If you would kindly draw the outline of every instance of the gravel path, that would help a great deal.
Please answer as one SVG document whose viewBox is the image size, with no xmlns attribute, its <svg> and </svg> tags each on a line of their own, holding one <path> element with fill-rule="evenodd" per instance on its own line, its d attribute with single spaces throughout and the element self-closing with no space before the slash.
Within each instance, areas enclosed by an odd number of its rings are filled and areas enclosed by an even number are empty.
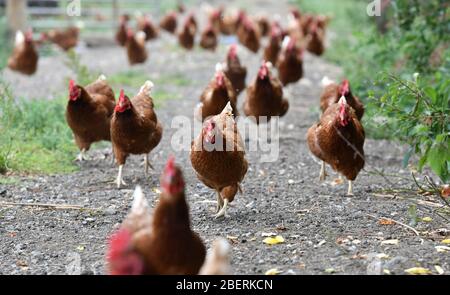
<svg viewBox="0 0 450 295">
<path fill-rule="evenodd" d="M 438 252 L 435 246 L 444 246 L 441 242 L 449 232 L 448 222 L 431 212 L 431 205 L 417 205 L 418 218 L 431 216 L 432 222 L 419 222 L 416 227 L 421 236 L 400 225 L 380 225 L 378 217 L 389 217 L 407 224 L 410 218 L 408 208 L 417 201 L 404 199 L 379 192 L 381 189 L 412 185 L 408 179 L 396 178 L 387 179 L 370 173 L 376 170 L 409 178 L 409 171 L 403 170 L 401 165 L 404 148 L 388 141 L 366 140 L 366 169 L 359 176 L 354 187 L 355 197 L 346 197 L 346 185 L 333 185 L 334 173 L 326 183 L 318 183 L 319 163 L 310 154 L 305 141 L 306 130 L 318 119 L 318 98 L 321 92 L 320 81 L 324 75 L 334 78 L 341 76 L 340 69 L 306 53 L 305 79 L 286 90 L 291 107 L 287 115 L 280 120 L 280 154 L 277 163 L 261 163 L 258 151 L 246 154 L 251 166 L 243 184 L 244 194 L 237 196 L 229 211 L 229 219 L 213 220 L 215 204 L 211 192 L 197 180 L 190 164 L 188 152 L 174 152 L 171 148 L 171 136 L 176 130 L 170 126 L 173 116 L 184 115 L 192 119 L 193 109 L 202 90 L 214 72 L 214 65 L 225 57 L 226 46 L 221 46 L 215 54 L 197 49 L 190 54 L 178 49 L 172 37 L 165 35 L 161 39 L 149 45 L 150 59 L 145 65 L 135 68 L 146 72 L 151 80 L 169 74 L 178 74 L 189 80 L 189 85 L 156 85 L 156 89 L 161 88 L 182 98 L 165 101 L 156 112 L 164 127 L 163 140 L 150 156 L 155 169 L 147 179 L 143 176 L 140 157 L 130 157 L 124 171 L 128 186 L 118 191 L 112 183 L 118 170 L 102 157 L 108 150 L 97 150 L 90 153 L 94 160 L 82 164 L 80 171 L 69 175 L 39 176 L 22 178 L 20 183 L 12 185 L 0 185 L 0 202 L 76 204 L 93 210 L 66 210 L 24 206 L 0 206 L 0 274 L 53 274 L 76 273 L 100 274 L 105 272 L 104 265 L 105 242 L 108 236 L 123 219 L 129 210 L 134 186 L 141 185 L 149 202 L 153 205 L 157 202 L 156 189 L 159 185 L 159 177 L 168 155 L 174 154 L 184 170 L 193 226 L 208 246 L 217 237 L 228 237 L 232 243 L 232 266 L 235 274 L 261 274 L 269 269 L 277 268 L 287 274 L 381 274 L 386 270 L 393 274 L 403 274 L 405 269 L 418 266 L 426 267 L 436 273 L 435 265 L 441 266 L 450 275 L 450 252 Z M 62 54 L 41 59 L 39 71 L 33 78 L 25 78 L 6 71 L 5 76 L 12 84 L 17 95 L 47 97 L 65 90 L 64 78 L 71 73 L 64 65 Z M 129 69 L 122 49 L 114 47 L 81 50 L 82 60 L 91 68 L 109 75 Z M 289 9 L 285 1 L 255 1 L 246 1 L 250 13 L 262 8 L 267 11 L 283 14 Z M 249 79 L 255 76 L 261 58 L 242 49 L 242 59 L 249 68 Z M 272 246 L 263 243 L 264 233 L 276 233 L 286 238 L 284 243 Z M 244 102 L 240 96 L 239 107 Z M 398 240 L 390 243 L 385 240 Z"/>
</svg>

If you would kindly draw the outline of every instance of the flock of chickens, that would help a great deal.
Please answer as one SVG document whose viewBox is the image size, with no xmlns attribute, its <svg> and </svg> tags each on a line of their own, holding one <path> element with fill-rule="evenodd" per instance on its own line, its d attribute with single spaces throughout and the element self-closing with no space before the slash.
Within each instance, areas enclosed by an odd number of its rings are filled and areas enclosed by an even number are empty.
<svg viewBox="0 0 450 295">
<path fill-rule="evenodd" d="M 226 13 L 224 7 L 208 11 L 208 24 L 201 34 L 200 47 L 214 51 L 218 45 L 218 34 L 236 34 L 240 44 L 256 54 L 261 46 L 261 37 L 268 36 L 268 44 L 264 51 L 263 61 L 256 76 L 250 85 L 246 86 L 247 70 L 238 57 L 238 48 L 236 44 L 230 46 L 225 61 L 216 65 L 215 74 L 201 95 L 194 116 L 204 124 L 200 133 L 192 142 L 190 160 L 199 180 L 217 193 L 217 218 L 226 216 L 227 206 L 242 189 L 240 185 L 246 174 L 249 165 L 245 157 L 244 145 L 235 121 L 237 114 L 237 99 L 240 93 L 246 90 L 243 112 L 258 124 L 261 117 L 283 116 L 288 112 L 289 102 L 283 97 L 283 87 L 300 80 L 303 76 L 303 51 L 307 50 L 319 56 L 324 52 L 324 37 L 328 17 L 302 14 L 294 8 L 289 15 L 289 25 L 284 29 L 277 20 L 271 21 L 265 17 L 254 18 L 241 11 L 234 14 Z M 191 229 L 188 205 L 184 194 L 185 184 L 181 169 L 175 165 L 175 158 L 169 158 L 160 180 L 162 192 L 155 208 L 152 213 L 140 188 L 136 189 L 131 210 L 119 229 L 110 239 L 107 258 L 109 273 L 115 274 L 224 274 L 228 272 L 228 246 L 225 240 L 217 240 L 208 256 L 203 242 Z M 119 167 L 116 183 L 118 188 L 125 184 L 123 177 L 123 168 L 129 155 L 144 155 L 144 170 L 146 175 L 150 166 L 148 155 L 161 141 L 163 130 L 155 112 L 151 92 L 154 84 L 147 80 L 134 97 L 129 97 L 121 89 L 117 103 L 114 92 L 103 75 L 87 86 L 78 85 L 73 79 L 69 83 L 69 99 L 66 111 L 66 118 L 80 152 L 77 159 L 83 162 L 92 143 L 103 140 L 112 142 L 113 155 Z M 348 195 L 352 194 L 352 183 L 364 165 L 364 129 L 360 121 L 364 113 L 364 105 L 352 93 L 349 82 L 336 83 L 325 77 L 322 82 L 325 88 L 320 99 L 321 119 L 308 130 L 307 141 L 311 152 L 323 162 L 319 180 L 325 180 L 325 162 L 349 180 Z M 115 40 L 126 49 L 130 64 L 145 62 L 148 56 L 145 42 L 158 37 L 159 31 L 147 16 L 139 16 L 137 34 L 128 26 L 129 16 L 122 15 Z M 16 39 L 16 46 L 8 64 L 11 69 L 31 75 L 36 69 L 37 56 L 31 31 L 24 34 L 18 32 Z M 159 27 L 173 34 L 177 34 L 180 45 L 189 50 L 194 47 L 198 26 L 194 13 L 186 14 L 182 28 L 177 32 L 177 12 L 170 12 L 161 19 Z M 41 41 L 49 40 L 66 49 L 71 47 L 79 31 L 70 29 L 65 32 L 42 34 Z M 223 149 L 207 148 L 219 144 Z M 276 68 L 278 75 L 272 74 Z"/>
</svg>

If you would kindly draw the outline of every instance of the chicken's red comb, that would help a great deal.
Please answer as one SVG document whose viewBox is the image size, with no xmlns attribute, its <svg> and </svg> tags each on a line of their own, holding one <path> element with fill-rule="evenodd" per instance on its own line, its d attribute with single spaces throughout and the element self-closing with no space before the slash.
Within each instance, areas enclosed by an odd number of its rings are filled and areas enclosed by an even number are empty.
<svg viewBox="0 0 450 295">
<path fill-rule="evenodd" d="M 172 154 L 167 161 L 166 166 L 164 172 L 165 170 L 165 173 L 169 172 L 173 172 L 175 169 L 175 158 Z"/>
<path fill-rule="evenodd" d="M 125 98 L 125 94 L 123 89 L 121 89 L 120 92 L 119 96 L 119 100 L 124 99 Z"/>
<path fill-rule="evenodd" d="M 132 238 L 131 233 L 127 230 L 123 228 L 122 228 L 117 231 L 110 237 L 108 245 L 109 245 L 108 249 L 107 258 L 109 260 L 113 260 L 124 253 L 130 246 L 130 243 Z"/>
<path fill-rule="evenodd" d="M 72 79 L 70 79 L 69 82 L 69 89 L 73 89 L 75 86 L 75 81 Z"/>
<path fill-rule="evenodd" d="M 347 93 L 348 91 L 349 93 L 350 88 L 350 84 L 348 79 L 344 79 L 342 82 L 341 87 L 341 94 L 343 94 L 343 95 Z"/>
<path fill-rule="evenodd" d="M 236 57 L 237 53 L 237 44 L 232 44 L 230 47 L 229 52 L 229 56 L 233 58 Z"/>
</svg>

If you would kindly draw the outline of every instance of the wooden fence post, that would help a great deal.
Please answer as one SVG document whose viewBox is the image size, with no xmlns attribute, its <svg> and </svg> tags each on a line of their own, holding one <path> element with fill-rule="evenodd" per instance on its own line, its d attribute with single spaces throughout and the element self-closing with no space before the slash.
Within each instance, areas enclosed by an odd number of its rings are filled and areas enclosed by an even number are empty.
<svg viewBox="0 0 450 295">
<path fill-rule="evenodd" d="M 26 30 L 27 26 L 27 0 L 7 0 L 6 5 L 7 26 L 8 26 L 9 33 L 14 33 L 18 30 L 22 30 L 22 31 Z"/>
</svg>

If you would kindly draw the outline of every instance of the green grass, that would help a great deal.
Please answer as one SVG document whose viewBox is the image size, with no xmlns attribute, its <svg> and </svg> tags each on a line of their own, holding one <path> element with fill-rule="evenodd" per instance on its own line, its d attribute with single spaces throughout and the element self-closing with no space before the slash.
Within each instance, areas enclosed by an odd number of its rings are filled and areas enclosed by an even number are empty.
<svg viewBox="0 0 450 295">
<path fill-rule="evenodd" d="M 5 85 L 0 83 L 0 172 L 4 173 L 7 169 L 19 172 L 38 173 L 63 173 L 75 171 L 77 168 L 72 161 L 77 151 L 71 132 L 66 123 L 64 115 L 66 98 L 62 98 L 50 101 L 43 99 L 28 100 L 20 99 L 13 100 L 10 91 L 5 89 Z"/>
</svg>

